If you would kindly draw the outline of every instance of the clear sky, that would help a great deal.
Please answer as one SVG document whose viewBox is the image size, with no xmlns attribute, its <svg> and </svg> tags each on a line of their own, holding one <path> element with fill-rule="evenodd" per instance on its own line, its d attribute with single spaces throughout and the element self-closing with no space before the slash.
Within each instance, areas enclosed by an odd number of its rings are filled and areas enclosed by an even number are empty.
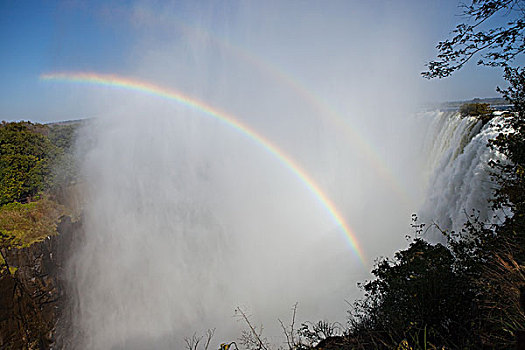
<svg viewBox="0 0 525 350">
<path fill-rule="evenodd" d="M 407 78 L 418 92 L 418 99 L 425 101 L 439 101 L 498 96 L 494 87 L 504 84 L 498 69 L 480 68 L 472 64 L 451 78 L 440 81 L 426 81 L 418 76 L 427 61 L 433 58 L 437 41 L 445 38 L 460 20 L 458 1 L 448 0 L 345 1 L 315 2 L 303 1 L 279 2 L 265 1 L 263 6 L 256 2 L 152 1 L 26 1 L 4 0 L 0 2 L 0 119 L 45 121 L 84 118 L 98 112 L 89 108 L 78 90 L 39 81 L 39 75 L 48 72 L 73 71 L 86 71 L 115 74 L 152 80 L 159 83 L 165 83 L 159 67 L 145 66 L 145 56 L 153 55 L 191 30 L 203 32 L 258 59 L 302 81 L 308 81 L 310 68 L 296 64 L 299 51 L 309 64 L 339 64 L 356 51 L 335 49 L 351 42 L 360 43 L 362 52 L 375 55 L 374 65 L 381 65 L 382 53 L 382 47 L 400 48 L 404 53 L 395 58 L 410 63 Z M 326 39 L 320 33 L 341 33 L 347 30 L 350 35 Z M 256 31 L 264 27 L 264 36 Z M 337 40 L 345 41 L 344 45 L 337 44 Z M 322 31 L 329 26 L 331 31 Z"/>
</svg>

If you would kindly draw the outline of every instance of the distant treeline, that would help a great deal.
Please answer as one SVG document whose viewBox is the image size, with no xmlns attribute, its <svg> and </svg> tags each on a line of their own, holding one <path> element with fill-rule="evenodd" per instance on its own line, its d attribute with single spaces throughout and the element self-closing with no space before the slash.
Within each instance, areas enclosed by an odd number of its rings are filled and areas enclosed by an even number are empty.
<svg viewBox="0 0 525 350">
<path fill-rule="evenodd" d="M 45 125 L 28 122 L 14 122 L 8 123 L 4 121 L 0 126 L 0 205 L 15 202 L 26 203 L 36 196 L 44 192 L 68 185 L 76 180 L 75 162 L 73 157 L 74 139 L 79 123 L 74 123 Z"/>
<path fill-rule="evenodd" d="M 487 104 L 495 110 L 507 110 L 513 107 L 508 101 L 502 98 L 494 97 L 492 98 L 476 98 L 469 100 L 450 101 L 446 102 L 434 103 L 429 103 L 422 106 L 423 110 L 437 110 L 454 111 L 458 111 L 462 105 L 469 104 Z"/>
</svg>

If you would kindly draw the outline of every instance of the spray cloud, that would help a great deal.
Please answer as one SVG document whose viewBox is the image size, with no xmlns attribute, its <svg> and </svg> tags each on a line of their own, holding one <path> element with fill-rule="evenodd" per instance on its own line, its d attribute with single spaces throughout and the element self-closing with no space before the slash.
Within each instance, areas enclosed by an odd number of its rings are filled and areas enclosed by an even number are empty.
<svg viewBox="0 0 525 350">
<path fill-rule="evenodd" d="M 355 283 L 368 277 L 367 268 L 363 268 L 334 219 L 289 169 L 261 147 L 219 121 L 203 117 L 202 112 L 153 96 L 105 87 L 81 87 L 110 98 L 112 107 L 84 130 L 84 140 L 90 140 L 83 166 L 87 187 L 85 215 L 86 239 L 72 262 L 71 275 L 78 294 L 76 323 L 82 334 L 78 346 L 88 348 L 143 348 L 145 344 L 157 348 L 181 347 L 183 337 L 210 328 L 217 328 L 216 342 L 235 339 L 241 326 L 232 317 L 235 306 L 246 307 L 271 335 L 279 334 L 276 318 L 287 319 L 291 305 L 299 301 L 299 320 L 327 319 L 344 321 L 346 302 L 357 295 Z M 403 44 L 411 38 L 402 19 L 388 18 L 371 26 L 362 19 L 367 10 L 337 4 L 245 2 L 233 5 L 163 5 L 161 10 L 138 2 L 128 14 L 136 26 L 135 70 L 125 75 L 181 91 L 238 118 L 286 152 L 318 184 L 352 228 L 368 257 L 390 254 L 392 247 L 402 246 L 410 214 L 420 199 L 412 197 L 407 185 L 419 180 L 410 156 L 414 146 L 406 119 L 414 103 L 410 77 L 418 74 Z M 366 141 L 366 147 L 334 123 L 333 113 L 349 130 Z"/>
</svg>

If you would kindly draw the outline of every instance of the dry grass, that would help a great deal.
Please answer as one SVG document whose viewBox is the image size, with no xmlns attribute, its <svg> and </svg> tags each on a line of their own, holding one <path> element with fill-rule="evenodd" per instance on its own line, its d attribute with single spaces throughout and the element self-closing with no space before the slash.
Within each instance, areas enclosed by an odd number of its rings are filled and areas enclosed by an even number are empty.
<svg viewBox="0 0 525 350">
<path fill-rule="evenodd" d="M 15 202 L 5 205 L 0 208 L 0 232 L 5 237 L 4 242 L 9 241 L 11 246 L 25 247 L 42 240 L 50 236 L 57 234 L 57 225 L 61 217 L 68 214 L 68 209 L 45 196 L 32 202 L 24 204 Z"/>
</svg>

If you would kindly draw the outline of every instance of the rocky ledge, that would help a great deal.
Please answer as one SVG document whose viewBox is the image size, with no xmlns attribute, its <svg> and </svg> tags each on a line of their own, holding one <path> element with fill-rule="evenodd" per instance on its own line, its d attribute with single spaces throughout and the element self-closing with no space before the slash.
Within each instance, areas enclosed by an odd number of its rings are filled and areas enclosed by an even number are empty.
<svg viewBox="0 0 525 350">
<path fill-rule="evenodd" d="M 64 306 L 67 301 L 64 265 L 68 259 L 68 255 L 72 250 L 72 246 L 79 236 L 81 228 L 80 222 L 71 222 L 69 217 L 64 217 L 57 227 L 58 235 L 48 237 L 27 247 L 7 250 L 4 255 L 10 269 L 4 269 L 0 274 L 0 349 L 52 349 L 57 340 L 56 331 L 61 319 L 65 318 Z"/>
</svg>

